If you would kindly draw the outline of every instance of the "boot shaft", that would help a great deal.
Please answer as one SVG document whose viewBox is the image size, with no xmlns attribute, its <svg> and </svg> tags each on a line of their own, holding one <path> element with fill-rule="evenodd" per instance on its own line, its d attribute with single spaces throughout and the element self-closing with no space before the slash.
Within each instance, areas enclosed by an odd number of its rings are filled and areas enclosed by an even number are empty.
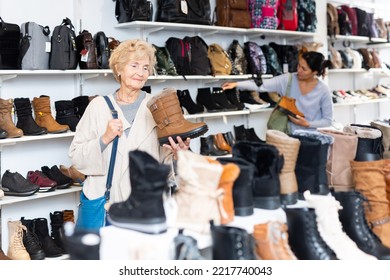
<svg viewBox="0 0 390 280">
<path fill-rule="evenodd" d="M 14 100 L 14 104 L 15 110 L 17 114 L 18 119 L 24 116 L 32 116 L 32 109 L 31 102 L 29 98 L 15 98 Z"/>
<path fill-rule="evenodd" d="M 23 243 L 23 236 L 25 233 L 27 229 L 24 225 L 22 225 L 21 221 L 8 221 L 9 241 L 9 245 L 7 254 L 9 258 L 13 259 L 14 260 L 29 260 L 31 259 Z"/>
<path fill-rule="evenodd" d="M 12 138 L 20 137 L 23 136 L 23 131 L 15 126 L 15 125 L 12 119 L 12 112 L 14 104 L 13 100 L 11 99 L 1 99 L 0 97 L 0 129 L 5 130 L 7 133 L 7 137 Z"/>
<path fill-rule="evenodd" d="M 77 116 L 80 119 L 83 115 L 90 101 L 90 98 L 87 96 L 79 96 L 72 99 L 72 100 L 74 104 L 74 109 Z"/>
</svg>

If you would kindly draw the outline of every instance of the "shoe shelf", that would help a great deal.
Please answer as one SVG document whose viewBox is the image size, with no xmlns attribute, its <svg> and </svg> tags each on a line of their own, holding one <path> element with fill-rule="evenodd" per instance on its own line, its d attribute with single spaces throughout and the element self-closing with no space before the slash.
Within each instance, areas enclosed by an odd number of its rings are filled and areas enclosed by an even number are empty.
<svg viewBox="0 0 390 280">
<path fill-rule="evenodd" d="M 293 40 L 305 38 L 310 38 L 316 35 L 315 33 L 307 32 L 291 31 L 267 29 L 249 28 L 251 29 L 241 28 L 208 25 L 186 24 L 180 23 L 160 22 L 138 21 L 117 24 L 115 27 L 121 29 L 127 29 L 136 30 L 140 32 L 141 37 L 146 38 L 153 33 L 165 30 L 170 31 L 181 31 L 197 33 L 202 37 L 211 36 L 216 34 L 229 35 L 246 35 L 249 37 L 282 37 Z"/>
<path fill-rule="evenodd" d="M 152 75 L 147 79 L 150 80 L 158 80 L 162 82 L 166 81 L 167 80 L 196 80 L 196 81 L 200 80 L 205 81 L 216 82 L 220 80 L 244 80 L 252 78 L 252 74 L 246 74 L 244 75 L 220 75 L 216 76 L 208 75 L 186 75 L 185 77 L 180 75 L 176 76 L 168 76 Z M 272 78 L 273 76 L 269 74 L 265 74 L 261 76 L 263 79 Z"/>
<path fill-rule="evenodd" d="M 371 38 L 364 36 L 345 35 L 336 35 L 335 38 L 336 40 L 341 41 L 348 41 L 358 43 L 366 43 L 370 44 L 371 43 L 376 46 L 377 45 L 389 43 L 387 40 L 388 39 L 380 38 Z M 329 41 L 331 38 L 328 37 Z"/>
<path fill-rule="evenodd" d="M 341 69 L 329 69 L 328 72 L 330 74 L 350 73 L 371 73 L 380 75 L 384 75 L 386 76 L 390 75 L 390 71 L 389 69 L 381 68 L 370 68 L 369 70 L 363 69 L 365 68 L 355 69 L 349 69 L 343 68 Z"/>
<path fill-rule="evenodd" d="M 361 105 L 377 103 L 384 102 L 388 102 L 390 99 L 388 98 L 378 98 L 376 99 L 360 100 L 356 100 L 346 101 L 342 103 L 333 103 L 334 107 L 339 107 L 355 105 Z"/>
<path fill-rule="evenodd" d="M 28 196 L 4 196 L 4 197 L 0 199 L 0 208 L 5 205 L 8 205 L 16 203 L 28 201 L 56 196 L 67 194 L 80 192 L 83 188 L 79 186 L 71 186 L 70 188 L 64 189 L 57 189 L 53 191 L 49 192 L 41 192 L 43 193 L 38 192 L 32 195 Z"/>
<path fill-rule="evenodd" d="M 198 114 L 186 114 L 184 115 L 185 119 L 189 120 L 192 119 L 211 118 L 215 118 L 222 117 L 240 115 L 248 115 L 254 113 L 264 112 L 268 112 L 273 110 L 273 108 L 264 108 L 262 109 L 256 109 L 252 110 L 246 109 L 234 111 L 211 112 L 202 113 Z"/>
<path fill-rule="evenodd" d="M 67 132 L 63 133 L 53 134 L 50 133 L 42 135 L 28 136 L 24 136 L 17 138 L 10 138 L 0 139 L 0 151 L 3 146 L 12 145 L 23 142 L 38 141 L 44 140 L 51 139 L 65 138 L 74 137 L 75 133 L 76 132 Z"/>
</svg>

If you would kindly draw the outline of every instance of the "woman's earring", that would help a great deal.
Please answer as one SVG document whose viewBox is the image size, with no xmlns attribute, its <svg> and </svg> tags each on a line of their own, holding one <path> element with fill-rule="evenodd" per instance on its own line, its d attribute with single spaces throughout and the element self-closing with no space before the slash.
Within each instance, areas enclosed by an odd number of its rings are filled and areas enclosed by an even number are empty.
<svg viewBox="0 0 390 280">
<path fill-rule="evenodd" d="M 119 73 L 116 75 L 119 77 L 122 75 Z"/>
</svg>

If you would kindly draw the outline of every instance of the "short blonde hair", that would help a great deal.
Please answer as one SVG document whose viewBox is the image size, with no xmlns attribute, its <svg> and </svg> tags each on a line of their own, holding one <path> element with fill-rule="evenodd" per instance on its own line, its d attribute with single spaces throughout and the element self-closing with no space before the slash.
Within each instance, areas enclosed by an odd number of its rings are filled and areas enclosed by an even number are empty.
<svg viewBox="0 0 390 280">
<path fill-rule="evenodd" d="M 115 79 L 120 83 L 120 77 L 118 74 L 118 70 L 120 71 L 130 60 L 135 59 L 135 60 L 144 58 L 146 55 L 149 59 L 149 74 L 152 74 L 156 61 L 155 54 L 155 50 L 152 45 L 145 41 L 140 39 L 132 39 L 121 42 L 119 45 L 110 55 L 109 64 L 110 68 L 113 72 Z"/>
</svg>

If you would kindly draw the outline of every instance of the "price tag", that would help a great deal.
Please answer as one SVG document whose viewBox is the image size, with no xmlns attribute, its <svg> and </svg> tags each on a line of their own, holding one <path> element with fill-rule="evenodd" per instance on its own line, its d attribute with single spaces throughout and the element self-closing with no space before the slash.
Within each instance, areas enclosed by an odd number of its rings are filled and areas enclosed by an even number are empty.
<svg viewBox="0 0 390 280">
<path fill-rule="evenodd" d="M 187 1 L 185 0 L 181 0 L 181 9 L 182 13 L 186 14 L 186 15 L 188 14 L 188 10 Z"/>
<path fill-rule="evenodd" d="M 51 42 L 46 42 L 45 45 L 45 52 L 46 52 L 50 53 L 51 51 Z"/>
<path fill-rule="evenodd" d="M 80 61 L 85 62 L 89 61 L 88 60 L 88 52 L 89 54 L 88 50 L 84 49 L 80 51 L 81 56 Z"/>
<path fill-rule="evenodd" d="M 286 63 L 284 63 L 283 66 L 283 71 L 284 73 L 288 73 L 289 66 L 288 68 L 289 65 Z"/>
</svg>

